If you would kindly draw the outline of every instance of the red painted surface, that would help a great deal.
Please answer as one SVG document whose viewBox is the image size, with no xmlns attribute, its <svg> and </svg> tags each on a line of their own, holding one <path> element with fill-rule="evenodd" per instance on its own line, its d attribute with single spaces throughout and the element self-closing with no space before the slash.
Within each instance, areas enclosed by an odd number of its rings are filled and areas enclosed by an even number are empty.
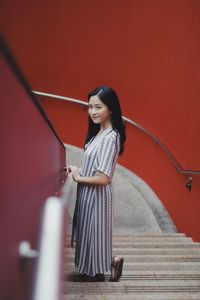
<svg viewBox="0 0 200 300">
<path fill-rule="evenodd" d="M 1 101 L 0 116 L 0 137 L 1 141 L 0 154 L 0 200 L 1 204 L 0 215 L 0 242 L 1 246 L 0 265 L 0 299 L 30 299 L 31 283 L 33 279 L 34 261 L 26 265 L 22 266 L 20 262 L 18 250 L 21 241 L 29 241 L 33 249 L 37 249 L 38 246 L 40 221 L 43 205 L 47 197 L 53 195 L 60 190 L 64 176 L 63 168 L 65 164 L 65 149 L 48 125 L 33 101 L 0 52 L 0 97 Z"/>
<path fill-rule="evenodd" d="M 41 90 L 71 97 L 85 99 L 87 92 L 99 84 L 109 84 L 116 89 L 121 99 L 123 114 L 139 123 L 157 135 L 175 155 L 185 169 L 200 169 L 200 142 L 199 138 L 200 94 L 200 4 L 199 0 L 182 0 L 170 1 L 166 0 L 100 1 L 67 1 L 61 0 L 56 3 L 52 1 L 36 1 L 31 3 L 21 0 L 20 4 L 13 1 L 6 1 L 2 4 L 1 15 L 2 29 L 33 89 Z M 126 153 L 119 161 L 144 179 L 158 195 L 168 210 L 178 229 L 200 241 L 199 215 L 200 207 L 199 197 L 200 193 L 200 177 L 193 177 L 193 187 L 190 193 L 185 187 L 185 180 L 183 176 L 176 173 L 172 165 L 163 152 L 141 133 L 128 126 Z M 44 106 L 57 130 L 61 135 L 64 142 L 82 146 L 85 132 L 85 116 L 82 111 L 59 102 L 44 101 Z"/>
</svg>

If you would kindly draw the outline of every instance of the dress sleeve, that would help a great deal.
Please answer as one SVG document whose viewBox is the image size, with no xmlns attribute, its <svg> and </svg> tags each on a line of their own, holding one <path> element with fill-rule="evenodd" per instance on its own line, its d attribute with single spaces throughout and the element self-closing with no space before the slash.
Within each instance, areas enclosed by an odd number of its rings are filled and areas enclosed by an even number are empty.
<svg viewBox="0 0 200 300">
<path fill-rule="evenodd" d="M 113 169 L 115 166 L 118 156 L 118 142 L 117 144 L 118 139 L 117 137 L 115 138 L 112 137 L 108 135 L 109 136 L 105 136 L 102 140 L 100 146 L 98 150 L 98 164 L 97 171 L 102 172 L 106 175 L 111 178 L 112 177 Z"/>
</svg>

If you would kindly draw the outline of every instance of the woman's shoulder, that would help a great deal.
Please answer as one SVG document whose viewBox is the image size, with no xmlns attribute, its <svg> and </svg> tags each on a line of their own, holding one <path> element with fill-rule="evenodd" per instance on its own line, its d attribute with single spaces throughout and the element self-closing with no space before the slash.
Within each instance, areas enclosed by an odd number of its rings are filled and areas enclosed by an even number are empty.
<svg viewBox="0 0 200 300">
<path fill-rule="evenodd" d="M 116 140 L 119 136 L 119 134 L 115 129 L 111 129 L 111 130 L 107 132 L 103 138 L 103 140 L 108 141 L 109 140 L 113 140 L 113 142 L 116 142 Z"/>
</svg>

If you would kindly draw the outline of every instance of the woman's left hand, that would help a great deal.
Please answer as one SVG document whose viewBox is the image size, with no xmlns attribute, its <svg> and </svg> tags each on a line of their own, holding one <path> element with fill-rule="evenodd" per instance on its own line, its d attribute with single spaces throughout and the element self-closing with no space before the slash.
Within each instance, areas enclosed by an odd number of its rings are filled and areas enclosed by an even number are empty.
<svg viewBox="0 0 200 300">
<path fill-rule="evenodd" d="M 80 178 L 80 172 L 79 174 L 80 169 L 77 167 L 73 167 L 71 170 L 74 181 L 78 182 L 78 181 Z"/>
</svg>

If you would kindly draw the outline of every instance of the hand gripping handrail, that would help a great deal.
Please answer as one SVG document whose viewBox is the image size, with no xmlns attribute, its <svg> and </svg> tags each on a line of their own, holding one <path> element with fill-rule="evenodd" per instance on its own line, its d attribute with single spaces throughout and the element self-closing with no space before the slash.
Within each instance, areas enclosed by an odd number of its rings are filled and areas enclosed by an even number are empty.
<svg viewBox="0 0 200 300">
<path fill-rule="evenodd" d="M 148 130 L 137 123 L 128 118 L 124 116 L 123 115 L 123 120 L 137 128 L 152 138 L 155 143 L 155 144 L 159 145 L 171 161 L 173 164 L 177 172 L 184 175 L 185 176 L 187 181 L 186 183 L 186 187 L 190 190 L 191 190 L 192 184 L 192 175 L 200 175 L 200 170 L 189 170 L 183 169 L 181 165 L 172 153 L 167 147 L 158 137 Z M 45 97 L 62 100 L 85 106 L 88 106 L 88 103 L 85 101 L 79 100 L 72 98 L 57 95 L 36 91 L 32 91 L 34 94 Z"/>
<path fill-rule="evenodd" d="M 64 248 L 65 228 L 65 206 L 64 202 L 59 198 L 55 197 L 51 197 L 46 200 L 44 208 L 43 216 L 42 221 L 42 226 L 40 234 L 40 242 L 39 246 L 37 266 L 36 271 L 35 281 L 33 289 L 33 295 L 32 300 L 42 300 L 46 299 L 51 300 L 60 300 L 62 293 L 62 273 L 63 269 L 62 254 Z"/>
</svg>

